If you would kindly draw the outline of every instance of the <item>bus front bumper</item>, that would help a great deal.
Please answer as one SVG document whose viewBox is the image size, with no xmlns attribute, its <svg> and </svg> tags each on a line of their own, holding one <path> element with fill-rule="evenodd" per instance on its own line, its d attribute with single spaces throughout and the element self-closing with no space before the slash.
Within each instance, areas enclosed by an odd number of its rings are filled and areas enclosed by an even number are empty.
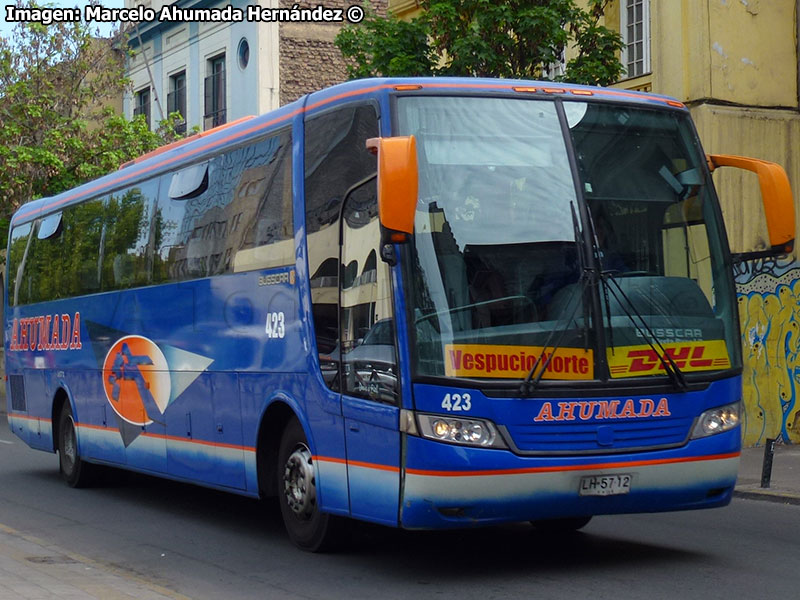
<svg viewBox="0 0 800 600">
<path fill-rule="evenodd" d="M 508 451 L 449 445 L 407 435 L 405 479 L 402 492 L 401 525 L 406 528 L 450 528 L 498 523 L 609 514 L 655 512 L 718 507 L 730 503 L 736 480 L 740 451 L 740 431 L 738 427 L 732 431 L 693 441 L 680 448 L 656 451 L 587 456 L 517 456 Z M 603 485 L 624 481 L 627 485 L 613 488 L 609 495 Z"/>
</svg>

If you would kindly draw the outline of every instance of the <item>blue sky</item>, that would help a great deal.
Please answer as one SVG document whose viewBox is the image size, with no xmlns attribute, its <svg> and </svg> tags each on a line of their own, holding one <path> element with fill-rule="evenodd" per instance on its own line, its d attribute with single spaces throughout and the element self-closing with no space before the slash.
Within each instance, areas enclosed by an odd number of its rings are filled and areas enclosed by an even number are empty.
<svg viewBox="0 0 800 600">
<path fill-rule="evenodd" d="M 76 6 L 82 9 L 89 2 L 80 2 L 73 0 L 40 0 L 38 4 L 46 5 L 48 4 L 57 7 L 71 8 Z M 10 23 L 5 20 L 5 4 L 12 5 L 14 0 L 8 0 L 1 5 L 3 20 L 0 24 L 0 35 L 9 38 L 12 33 L 15 23 Z M 108 8 L 122 8 L 124 5 L 124 0 L 101 0 L 100 4 Z M 95 23 L 99 28 L 102 35 L 106 35 L 110 31 L 111 25 L 107 24 Z"/>
</svg>

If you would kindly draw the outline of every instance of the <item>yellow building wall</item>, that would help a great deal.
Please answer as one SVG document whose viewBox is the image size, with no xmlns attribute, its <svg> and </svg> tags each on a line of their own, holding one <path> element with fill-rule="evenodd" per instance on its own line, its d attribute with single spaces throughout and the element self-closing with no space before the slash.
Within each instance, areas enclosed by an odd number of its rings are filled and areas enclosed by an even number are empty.
<svg viewBox="0 0 800 600">
<path fill-rule="evenodd" d="M 797 73 L 795 0 L 717 0 L 706 2 L 695 0 L 651 0 L 651 58 L 653 91 L 672 95 L 685 102 L 708 100 L 763 107 L 797 107 Z"/>
</svg>

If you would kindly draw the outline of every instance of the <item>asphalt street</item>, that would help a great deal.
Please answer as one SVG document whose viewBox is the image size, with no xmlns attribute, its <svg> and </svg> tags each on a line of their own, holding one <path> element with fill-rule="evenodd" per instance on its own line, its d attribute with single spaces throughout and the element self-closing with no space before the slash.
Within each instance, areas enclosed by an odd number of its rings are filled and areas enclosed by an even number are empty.
<svg viewBox="0 0 800 600">
<path fill-rule="evenodd" d="M 495 598 L 735 598 L 796 597 L 800 586 L 797 559 L 800 554 L 800 506 L 738 497 L 729 507 L 709 511 L 595 518 L 581 533 L 556 537 L 539 534 L 526 524 L 467 531 L 443 532 L 406 532 L 371 526 L 355 526 L 351 546 L 334 555 L 311 555 L 295 549 L 285 536 L 276 505 L 143 476 L 114 473 L 98 487 L 84 490 L 69 489 L 58 477 L 55 455 L 29 449 L 6 430 L 0 428 L 0 560 L 12 545 L 19 563 L 36 566 L 30 577 L 56 577 L 68 570 L 70 577 L 96 577 L 98 586 L 119 591 L 115 597 L 190 598 L 198 599 L 301 598 L 457 598 L 465 600 Z M 61 597 L 80 598 L 106 597 L 87 584 L 73 596 L 15 595 L 0 585 L 0 599 Z"/>
</svg>

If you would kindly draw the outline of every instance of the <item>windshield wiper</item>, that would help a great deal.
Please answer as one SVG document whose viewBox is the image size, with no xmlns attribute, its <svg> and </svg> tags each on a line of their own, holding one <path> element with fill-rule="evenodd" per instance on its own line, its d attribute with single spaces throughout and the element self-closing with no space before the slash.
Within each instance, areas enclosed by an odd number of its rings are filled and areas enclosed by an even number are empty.
<svg viewBox="0 0 800 600">
<path fill-rule="evenodd" d="M 665 371 L 677 388 L 682 391 L 686 391 L 688 387 L 685 376 L 635 306 L 628 295 L 623 290 L 613 272 L 604 270 L 601 274 L 601 282 L 605 289 L 610 290 L 615 299 L 627 317 L 633 324 L 639 334 L 648 344 L 659 359 Z M 607 308 L 609 325 L 611 320 L 611 315 Z M 616 290 L 610 286 L 609 282 L 613 283 Z M 636 322 L 635 317 L 639 319 L 641 326 Z M 628 306 L 623 303 L 622 298 Z"/>
<path fill-rule="evenodd" d="M 628 296 L 619 284 L 616 277 L 617 271 L 605 269 L 603 263 L 603 257 L 597 238 L 595 224 L 591 212 L 587 210 L 591 232 L 590 237 L 596 261 L 600 266 L 599 281 L 603 288 L 609 337 L 609 347 L 614 351 L 612 318 L 608 293 L 610 291 L 617 303 L 634 326 L 639 334 L 647 343 L 659 359 L 665 371 L 677 389 L 684 391 L 689 388 L 684 375 Z M 610 286 L 609 281 L 615 285 L 616 291 Z M 637 317 L 642 325 L 635 321 Z M 619 297 L 621 296 L 625 303 Z"/>
<path fill-rule="evenodd" d="M 575 302 L 570 314 L 560 329 L 553 328 L 545 341 L 545 345 L 522 383 L 520 388 L 521 394 L 526 395 L 536 388 L 547 370 L 556 352 L 560 348 L 566 333 L 576 314 L 579 306 L 583 307 L 584 317 L 584 345 L 587 349 L 589 339 L 588 334 L 589 310 L 584 300 L 586 290 L 590 282 L 596 282 L 597 274 L 595 270 L 588 267 L 585 255 L 585 246 L 582 242 L 582 236 L 575 208 L 574 202 L 570 202 L 572 216 L 575 244 L 580 272 L 580 287 L 576 285 L 567 301 L 567 307 L 573 300 L 577 292 L 580 291 L 580 300 Z M 551 353 L 547 354 L 548 348 L 553 337 L 558 330 L 559 336 L 557 340 L 553 345 Z"/>
</svg>

